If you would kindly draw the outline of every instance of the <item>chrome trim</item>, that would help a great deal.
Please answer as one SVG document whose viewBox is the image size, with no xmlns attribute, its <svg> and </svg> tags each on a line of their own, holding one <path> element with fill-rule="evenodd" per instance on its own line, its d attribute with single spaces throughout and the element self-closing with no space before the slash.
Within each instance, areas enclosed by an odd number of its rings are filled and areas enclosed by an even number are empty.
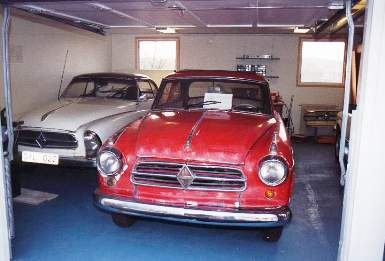
<svg viewBox="0 0 385 261">
<path fill-rule="evenodd" d="M 130 178 L 131 183 L 138 185 L 153 187 L 171 188 L 175 189 L 188 190 L 211 191 L 239 192 L 245 191 L 247 187 L 247 179 L 243 172 L 241 168 L 227 167 L 222 166 L 206 165 L 188 164 L 167 162 L 147 161 L 143 161 L 141 162 L 136 162 L 131 173 Z M 186 166 L 190 168 L 200 168 L 198 167 L 208 168 L 227 169 L 239 171 L 242 177 L 243 178 L 239 178 L 231 179 L 231 181 L 238 182 L 243 182 L 242 188 L 238 189 L 213 188 L 208 188 L 190 187 L 184 187 L 178 182 L 177 178 L 178 172 L 184 167 L 182 166 Z M 142 163 L 179 166 L 179 168 L 174 176 L 170 176 L 166 174 L 162 174 L 158 175 L 158 176 L 175 178 L 178 183 L 178 186 L 161 185 L 149 184 L 136 181 L 134 179 L 135 174 L 143 174 L 137 171 L 137 166 Z M 202 176 L 202 180 L 225 181 L 229 181 L 224 178 L 215 178 L 207 179 L 210 177 Z M 194 174 L 194 179 L 201 179 L 201 176 L 195 176 Z M 144 172 L 144 175 L 151 175 L 151 173 Z M 156 172 L 155 174 L 151 176 L 157 176 Z"/>
<path fill-rule="evenodd" d="M 36 127 L 26 126 L 19 126 L 15 129 L 18 130 L 28 130 L 39 131 L 56 132 L 72 134 L 75 134 L 76 132 L 77 131 L 72 131 L 63 129 L 49 128 Z"/>
<path fill-rule="evenodd" d="M 73 101 L 68 103 L 58 107 L 43 114 L 41 118 L 41 122 L 45 121 L 45 120 L 48 116 L 62 108 L 72 104 L 74 103 Z"/>
<path fill-rule="evenodd" d="M 86 130 L 83 134 L 84 149 L 85 149 L 86 158 L 91 158 L 96 157 L 97 153 L 103 144 L 98 134 L 91 130 Z M 88 147 L 90 142 L 93 139 L 98 143 L 96 148 L 92 150 L 91 150 L 93 154 L 89 155 Z M 88 135 L 94 136 L 90 139 L 86 139 L 87 134 Z"/>
<path fill-rule="evenodd" d="M 194 181 L 196 177 L 191 170 L 187 165 L 184 165 L 179 171 L 177 175 L 176 176 L 177 180 L 181 185 L 184 188 L 188 188 Z M 188 173 L 187 174 L 187 175 L 184 174 Z"/>
<path fill-rule="evenodd" d="M 278 154 L 277 151 L 278 151 L 277 146 L 278 137 L 278 133 L 275 131 L 273 135 L 273 136 L 270 148 L 270 155 L 276 156 Z"/>
<path fill-rule="evenodd" d="M 24 126 L 19 126 L 15 129 L 18 130 L 24 130 L 41 131 L 52 132 L 63 133 L 74 134 L 77 132 L 63 129 L 49 128 L 34 127 Z"/>
<path fill-rule="evenodd" d="M 280 219 L 278 214 L 262 213 L 229 212 L 225 211 L 215 211 L 196 209 L 183 208 L 159 205 L 154 205 L 135 202 L 125 201 L 117 199 L 102 197 L 98 200 L 102 206 L 110 207 L 127 211 L 141 212 L 150 214 L 161 215 L 167 215 L 186 218 L 196 218 L 221 221 L 256 222 L 278 222 Z"/>
<path fill-rule="evenodd" d="M 124 158 L 121 153 L 121 152 L 116 149 L 112 147 L 104 147 L 97 153 L 96 160 L 96 166 L 98 171 L 100 175 L 104 178 L 120 175 L 123 171 L 124 170 L 126 165 L 124 159 Z M 103 152 L 107 152 L 113 154 L 120 162 L 120 168 L 114 172 L 110 173 L 105 173 L 100 166 L 100 156 Z"/>
<path fill-rule="evenodd" d="M 78 148 L 79 144 L 79 142 L 74 132 L 54 129 L 33 128 L 25 127 L 20 127 L 15 130 L 16 135 L 15 136 L 15 142 L 17 146 L 36 147 L 36 148 L 45 149 L 61 149 L 74 150 Z M 27 131 L 40 132 L 39 136 L 42 135 L 46 138 L 43 133 L 65 134 L 71 136 L 74 140 L 74 146 L 52 146 L 48 145 L 48 146 L 41 145 L 37 139 L 35 139 L 35 141 L 36 145 L 32 144 L 33 143 L 28 144 L 21 142 L 21 143 L 18 141 L 19 137 L 19 131 Z"/>
<path fill-rule="evenodd" d="M 285 162 L 276 158 L 268 158 L 263 160 L 262 161 L 260 165 L 259 164 L 258 176 L 261 181 L 265 184 L 269 186 L 277 186 L 281 184 L 286 180 L 288 172 L 287 166 Z M 284 177 L 281 179 L 275 182 L 271 183 L 266 182 L 261 176 L 261 166 L 267 162 L 277 162 L 283 165 L 285 173 Z"/>
<path fill-rule="evenodd" d="M 158 155 L 157 155 L 153 154 L 155 155 L 150 155 L 142 156 L 138 157 L 138 160 L 143 160 L 140 162 L 151 162 L 175 164 L 185 164 L 183 163 L 184 162 L 180 163 L 181 159 L 176 157 L 169 157 L 161 158 L 161 160 L 166 160 L 162 162 L 157 161 L 153 161 L 154 159 L 157 160 Z M 222 167 L 227 168 L 224 166 L 230 166 L 230 168 L 232 168 L 236 169 L 241 166 L 244 166 L 244 163 L 236 163 L 222 162 L 206 160 L 205 162 L 202 162 L 200 166 L 210 167 L 211 166 L 219 166 L 223 163 Z"/>
<path fill-rule="evenodd" d="M 193 136 L 195 133 L 198 127 L 203 120 L 206 112 L 205 110 L 200 117 L 196 122 L 192 128 L 188 136 L 184 146 L 186 150 L 190 148 Z"/>
</svg>

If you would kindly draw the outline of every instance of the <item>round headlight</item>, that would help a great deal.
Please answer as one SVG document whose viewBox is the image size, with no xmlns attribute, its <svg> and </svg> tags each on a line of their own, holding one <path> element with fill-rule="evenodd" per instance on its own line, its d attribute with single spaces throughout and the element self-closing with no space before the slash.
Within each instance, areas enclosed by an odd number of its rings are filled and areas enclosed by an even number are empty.
<svg viewBox="0 0 385 261">
<path fill-rule="evenodd" d="M 264 161 L 263 161 L 261 165 L 260 166 L 259 173 L 258 173 L 261 180 L 264 184 L 271 186 L 276 186 L 280 184 L 285 181 L 287 174 L 287 170 L 286 166 L 284 162 L 278 159 L 268 159 Z"/>
<path fill-rule="evenodd" d="M 100 139 L 97 134 L 89 130 L 87 130 L 84 134 L 84 140 L 86 155 L 87 158 L 95 158 L 98 151 L 102 144 L 101 140 Z"/>
<path fill-rule="evenodd" d="M 116 150 L 111 148 L 105 148 L 98 153 L 97 160 L 97 166 L 102 176 L 109 176 L 118 174 L 122 169 L 123 165 L 122 157 L 120 153 Z"/>
</svg>

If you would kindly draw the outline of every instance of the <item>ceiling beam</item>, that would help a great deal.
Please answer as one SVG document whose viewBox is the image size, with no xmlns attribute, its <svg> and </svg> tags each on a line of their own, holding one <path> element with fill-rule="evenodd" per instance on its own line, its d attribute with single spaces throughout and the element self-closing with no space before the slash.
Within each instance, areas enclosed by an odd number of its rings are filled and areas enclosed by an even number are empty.
<svg viewBox="0 0 385 261">
<path fill-rule="evenodd" d="M 104 11 L 109 12 L 116 15 L 120 17 L 127 18 L 135 21 L 139 23 L 141 24 L 139 25 L 146 25 L 144 26 L 154 27 L 154 25 L 143 20 L 126 13 L 112 8 L 104 4 L 96 3 L 86 3 L 89 5 L 101 11 Z"/>
<path fill-rule="evenodd" d="M 325 31 L 329 28 L 329 32 L 327 33 L 335 33 L 342 29 L 347 23 L 346 14 L 345 9 L 342 9 L 337 12 L 331 17 L 326 21 L 320 24 L 315 26 L 315 34 L 319 34 Z M 357 0 L 356 1 L 352 1 L 353 8 L 353 19 L 356 19 L 362 16 L 365 12 L 365 4 L 361 4 L 361 2 L 365 2 L 367 1 Z"/>
<path fill-rule="evenodd" d="M 28 11 L 24 9 L 18 9 L 24 12 L 30 13 L 52 20 L 81 29 L 94 33 L 102 35 L 106 35 L 105 28 L 104 28 L 100 26 L 91 26 L 81 22 L 78 23 L 68 19 L 58 17 L 58 16 L 51 15 L 44 13 L 35 13 Z"/>
<path fill-rule="evenodd" d="M 46 18 L 75 27 L 95 33 L 102 35 L 105 35 L 105 30 L 109 26 L 97 22 L 70 15 L 52 10 L 32 5 L 22 5 L 20 6 L 15 6 L 16 9 L 32 14 Z"/>
<path fill-rule="evenodd" d="M 258 8 L 253 9 L 253 15 L 252 26 L 254 27 L 258 27 L 259 21 L 259 12 L 258 5 L 259 7 L 259 1 L 257 0 L 250 0 L 249 3 L 250 7 L 256 7 Z"/>
<path fill-rule="evenodd" d="M 340 10 L 337 12 L 326 21 L 315 27 L 315 34 L 319 34 L 323 32 L 328 28 L 331 26 L 343 17 L 345 16 L 345 10 Z"/>
<path fill-rule="evenodd" d="M 180 10 L 186 12 L 195 19 L 199 26 L 201 26 L 206 27 L 207 25 L 207 23 L 206 23 L 197 15 L 192 11 L 190 10 L 183 4 L 179 1 L 175 1 L 175 4 L 182 9 Z"/>
<path fill-rule="evenodd" d="M 1 2 L 6 3 L 18 3 L 45 2 L 81 2 L 88 3 L 92 1 L 87 0 L 4 0 Z M 123 2 L 127 3 L 127 0 L 106 0 L 110 3 L 116 3 Z M 151 0 L 132 0 L 132 2 L 151 2 Z M 189 2 L 200 2 L 203 0 L 184 0 L 182 1 Z M 217 0 L 204 0 L 207 2 L 215 2 L 219 0 Z M 166 3 L 175 2 L 170 0 L 165 2 Z M 231 2 L 233 1 L 228 1 Z"/>
<path fill-rule="evenodd" d="M 176 3 L 187 11 L 189 12 L 200 11 L 204 11 L 227 10 L 242 10 L 265 9 L 324 9 L 329 7 L 329 5 L 284 5 L 280 4 L 276 5 L 262 6 L 256 5 L 229 7 L 224 6 L 220 7 L 193 8 L 187 8 L 179 1 L 170 1 L 170 3 Z M 45 3 L 60 3 L 71 2 L 86 3 L 90 3 L 93 1 L 75 0 L 27 0 L 29 1 L 23 0 L 3 0 L 4 3 L 13 4 L 44 2 Z M 154 9 L 146 8 L 135 8 L 129 10 L 136 11 L 152 11 L 159 10 L 159 7 Z M 111 0 L 107 3 L 127 3 L 127 0 Z M 148 0 L 134 0 L 130 2 L 148 2 Z M 188 2 L 201 1 L 199 0 L 188 0 Z M 205 0 L 209 2 L 216 0 Z M 193 16 L 197 16 L 194 13 Z"/>
</svg>

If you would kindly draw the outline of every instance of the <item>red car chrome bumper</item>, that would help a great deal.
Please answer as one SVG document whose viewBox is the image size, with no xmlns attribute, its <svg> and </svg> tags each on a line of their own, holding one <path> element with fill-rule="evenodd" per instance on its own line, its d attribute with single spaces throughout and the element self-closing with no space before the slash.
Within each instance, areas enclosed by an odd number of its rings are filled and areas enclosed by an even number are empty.
<svg viewBox="0 0 385 261">
<path fill-rule="evenodd" d="M 150 204 L 132 201 L 122 198 L 103 195 L 96 191 L 94 194 L 94 202 L 97 207 L 108 212 L 112 212 L 125 214 L 135 216 L 175 221 L 191 223 L 208 224 L 216 225 L 235 226 L 266 227 L 272 227 L 284 225 L 289 222 L 291 215 L 290 209 L 286 206 L 274 208 L 258 208 L 251 210 L 239 210 L 235 211 L 225 210 L 219 210 L 184 207 L 178 207 L 166 205 L 160 205 Z"/>
</svg>

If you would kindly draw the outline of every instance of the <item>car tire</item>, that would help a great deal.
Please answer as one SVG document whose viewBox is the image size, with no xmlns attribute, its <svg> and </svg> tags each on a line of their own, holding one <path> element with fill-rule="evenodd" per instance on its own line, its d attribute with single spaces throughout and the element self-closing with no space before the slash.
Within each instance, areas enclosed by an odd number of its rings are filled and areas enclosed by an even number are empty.
<svg viewBox="0 0 385 261">
<path fill-rule="evenodd" d="M 113 223 L 119 227 L 125 228 L 129 227 L 135 223 L 136 219 L 134 217 L 122 214 L 115 214 L 115 213 L 111 215 Z"/>
<path fill-rule="evenodd" d="M 280 227 L 267 228 L 263 230 L 263 240 L 269 242 L 277 242 L 280 238 L 282 234 L 283 228 L 282 226 L 278 226 Z"/>
</svg>

